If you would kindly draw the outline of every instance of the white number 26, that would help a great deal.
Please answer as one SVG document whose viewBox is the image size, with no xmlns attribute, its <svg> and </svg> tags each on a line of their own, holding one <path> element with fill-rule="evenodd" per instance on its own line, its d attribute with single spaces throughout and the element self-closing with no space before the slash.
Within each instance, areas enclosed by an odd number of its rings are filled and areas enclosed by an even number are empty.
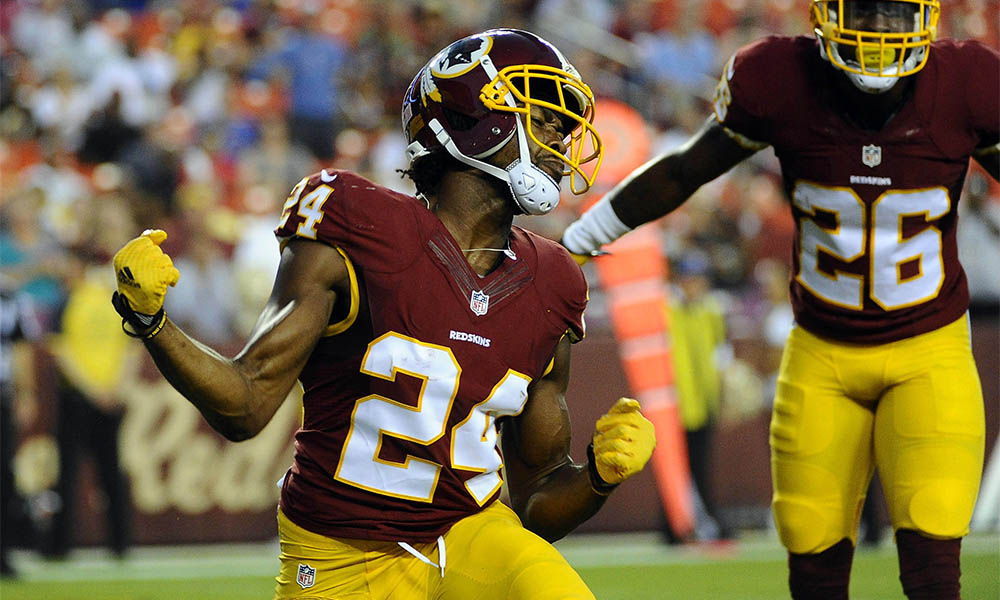
<svg viewBox="0 0 1000 600">
<path fill-rule="evenodd" d="M 815 216 L 817 210 L 834 214 L 837 224 L 833 229 L 821 227 L 814 219 L 804 219 L 800 225 L 799 269 L 796 280 L 816 296 L 831 304 L 856 310 L 862 310 L 865 293 L 884 310 L 894 310 L 926 302 L 938 295 L 944 280 L 941 231 L 932 225 L 912 237 L 904 237 L 903 217 L 920 217 L 929 222 L 944 216 L 950 209 L 949 196 L 944 188 L 903 191 L 886 191 L 872 205 L 870 218 L 866 213 L 864 203 L 851 188 L 831 188 L 800 181 L 794 190 L 793 203 L 809 216 Z M 868 267 L 866 276 L 838 271 L 832 275 L 819 270 L 819 258 L 821 251 L 842 262 L 852 262 L 867 255 Z M 908 264 L 912 266 L 910 274 L 904 274 L 902 266 Z M 865 286 L 867 277 L 871 286 Z"/>
</svg>

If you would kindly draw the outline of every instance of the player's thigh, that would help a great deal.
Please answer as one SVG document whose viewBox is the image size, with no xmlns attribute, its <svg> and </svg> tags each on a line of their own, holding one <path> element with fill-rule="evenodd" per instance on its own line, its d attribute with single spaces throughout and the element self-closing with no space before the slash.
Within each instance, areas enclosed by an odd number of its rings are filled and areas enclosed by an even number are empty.
<svg viewBox="0 0 1000 600">
<path fill-rule="evenodd" d="M 412 600 L 425 600 L 431 597 L 431 589 L 440 583 L 440 573 L 418 560 L 394 543 L 388 542 L 331 538 L 310 532 L 294 524 L 279 512 L 280 570 L 276 582 L 274 600 L 387 600 L 397 598 Z M 435 544 L 422 544 L 420 550 L 431 554 Z"/>
<path fill-rule="evenodd" d="M 579 576 L 552 545 L 524 528 L 512 510 L 499 502 L 495 502 L 478 514 L 459 521 L 445 536 L 447 563 L 443 585 L 437 599 L 442 600 L 594 600 L 593 595 Z"/>
<path fill-rule="evenodd" d="M 985 422 L 982 390 L 963 319 L 941 329 L 907 341 L 894 368 L 900 372 L 900 381 L 887 392 L 880 403 L 876 420 L 875 444 L 877 461 L 894 529 L 912 529 L 933 537 L 948 538 L 960 537 L 967 533 L 981 478 L 985 438 Z"/>
<path fill-rule="evenodd" d="M 863 373 L 852 374 L 844 369 L 866 369 L 869 361 L 846 362 L 840 355 L 844 349 L 796 328 L 789 337 L 780 368 L 770 429 L 771 460 L 774 491 L 772 505 L 780 539 L 789 551 L 797 553 L 813 553 L 822 551 L 844 538 L 856 539 L 858 518 L 874 461 L 871 447 L 874 413 L 871 406 L 850 399 L 842 384 L 843 378 L 862 377 Z"/>
</svg>

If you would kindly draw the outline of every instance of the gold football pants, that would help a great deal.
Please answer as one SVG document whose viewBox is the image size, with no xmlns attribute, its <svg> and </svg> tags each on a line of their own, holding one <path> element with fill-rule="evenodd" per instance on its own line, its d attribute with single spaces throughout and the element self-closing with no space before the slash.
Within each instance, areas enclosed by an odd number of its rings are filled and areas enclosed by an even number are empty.
<svg viewBox="0 0 1000 600">
<path fill-rule="evenodd" d="M 397 600 L 595 600 L 579 576 L 552 545 L 524 528 L 513 511 L 498 501 L 478 513 L 460 520 L 437 542 L 414 544 L 408 549 L 396 542 L 332 538 L 313 533 L 293 524 L 280 510 L 278 515 L 281 552 L 281 565 L 274 596 L 275 600 Z"/>
<path fill-rule="evenodd" d="M 903 340 L 875 346 L 840 343 L 822 339 L 796 326 L 790 334 L 782 357 L 770 430 L 771 459 L 774 491 L 772 505 L 780 540 L 791 553 L 818 553 L 846 537 L 856 543 L 861 508 L 873 470 L 878 467 L 894 530 L 910 529 L 940 540 L 966 535 L 981 480 L 984 451 L 985 423 L 982 391 L 971 350 L 967 316 L 937 330 Z"/>
</svg>

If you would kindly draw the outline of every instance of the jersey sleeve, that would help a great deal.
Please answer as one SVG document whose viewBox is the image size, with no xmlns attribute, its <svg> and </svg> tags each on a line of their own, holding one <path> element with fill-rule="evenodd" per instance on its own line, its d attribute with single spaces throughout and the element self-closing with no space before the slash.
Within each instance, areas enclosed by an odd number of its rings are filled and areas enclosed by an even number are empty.
<svg viewBox="0 0 1000 600">
<path fill-rule="evenodd" d="M 715 119 L 743 146 L 757 151 L 772 143 L 771 134 L 773 121 L 781 112 L 781 97 L 774 91 L 790 57 L 795 55 L 790 39 L 771 36 L 739 49 L 726 64 L 714 94 L 713 106 Z"/>
<path fill-rule="evenodd" d="M 416 220 L 411 206 L 403 196 L 392 193 L 350 172 L 324 170 L 302 179 L 291 191 L 283 206 L 281 217 L 274 232 L 282 247 L 293 238 L 316 240 L 341 249 L 356 263 L 367 269 L 388 272 L 397 271 L 405 267 L 416 253 L 407 251 L 407 244 L 418 243 Z"/>
<path fill-rule="evenodd" d="M 963 72 L 971 74 L 966 80 L 966 96 L 971 127 L 979 139 L 977 148 L 982 149 L 996 147 L 1000 140 L 1000 76 L 1000 52 L 975 41 L 962 42 L 965 51 L 963 56 L 967 62 Z"/>
<path fill-rule="evenodd" d="M 568 334 L 572 342 L 580 341 L 585 335 L 584 311 L 588 300 L 588 292 L 586 280 L 580 268 L 565 249 L 550 240 L 540 238 L 536 244 L 538 249 L 540 281 L 539 290 L 547 306 L 546 316 Z"/>
</svg>

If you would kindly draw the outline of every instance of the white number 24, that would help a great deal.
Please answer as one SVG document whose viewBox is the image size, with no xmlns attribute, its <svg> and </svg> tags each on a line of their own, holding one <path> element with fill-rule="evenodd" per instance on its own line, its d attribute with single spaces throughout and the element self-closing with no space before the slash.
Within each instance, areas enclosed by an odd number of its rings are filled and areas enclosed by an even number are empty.
<svg viewBox="0 0 1000 600">
<path fill-rule="evenodd" d="M 390 331 L 370 344 L 361 364 L 361 372 L 393 382 L 401 374 L 422 379 L 417 405 L 411 406 L 377 394 L 366 396 L 356 402 L 344 447 L 335 475 L 338 480 L 376 493 L 423 502 L 431 502 L 443 465 L 409 455 L 400 463 L 385 460 L 379 456 L 386 435 L 428 446 L 444 436 L 457 392 L 462 369 L 449 347 L 419 341 Z M 530 377 L 509 369 L 485 400 L 473 407 L 466 418 L 452 428 L 450 442 L 451 467 L 480 473 L 467 481 L 465 485 L 469 494 L 481 505 L 501 486 L 499 471 L 502 461 L 496 446 L 497 434 L 495 424 L 497 418 L 520 413 L 526 402 Z"/>
<path fill-rule="evenodd" d="M 945 216 L 951 207 L 945 188 L 885 192 L 872 204 L 870 224 L 862 201 L 851 188 L 829 188 L 806 182 L 798 182 L 793 194 L 793 201 L 800 210 L 813 217 L 818 209 L 836 215 L 837 225 L 834 229 L 823 228 L 811 219 L 804 219 L 801 224 L 797 281 L 818 297 L 831 304 L 857 310 L 864 308 L 865 276 L 842 272 L 829 275 L 818 268 L 820 250 L 842 262 L 850 262 L 868 254 L 868 275 L 871 280 L 869 297 L 886 311 L 915 305 L 933 299 L 939 292 L 944 280 L 941 231 L 932 226 L 911 237 L 904 238 L 902 226 L 903 217 L 914 216 L 929 221 Z M 900 266 L 916 262 L 916 274 L 904 277 Z"/>
</svg>

